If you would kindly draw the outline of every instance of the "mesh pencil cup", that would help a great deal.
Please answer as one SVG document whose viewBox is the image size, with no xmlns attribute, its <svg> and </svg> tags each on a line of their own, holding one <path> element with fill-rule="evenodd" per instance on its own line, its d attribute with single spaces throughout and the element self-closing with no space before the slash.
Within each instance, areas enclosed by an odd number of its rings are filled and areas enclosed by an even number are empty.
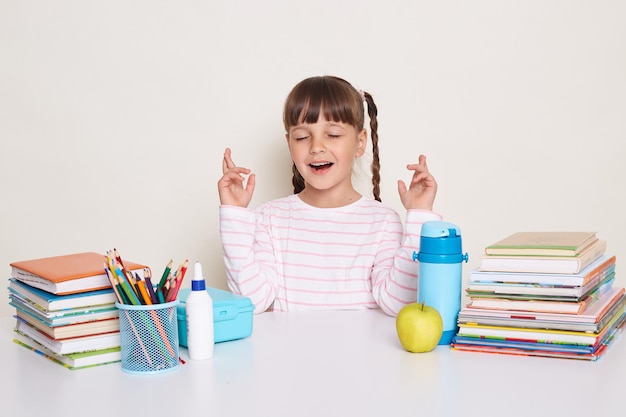
<svg viewBox="0 0 626 417">
<path fill-rule="evenodd" d="M 155 374 L 173 371 L 179 367 L 179 353 L 178 330 L 176 308 L 178 299 L 169 303 L 148 305 L 131 305 L 116 303 L 119 313 L 122 363 L 122 371 L 133 374 Z"/>
</svg>

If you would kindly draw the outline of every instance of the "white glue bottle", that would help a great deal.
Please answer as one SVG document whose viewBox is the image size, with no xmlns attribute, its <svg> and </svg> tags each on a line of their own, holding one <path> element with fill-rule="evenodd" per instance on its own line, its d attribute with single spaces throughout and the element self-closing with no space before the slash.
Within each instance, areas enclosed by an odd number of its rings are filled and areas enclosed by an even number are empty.
<svg viewBox="0 0 626 417">
<path fill-rule="evenodd" d="M 202 360 L 212 358 L 214 351 L 214 335 L 213 302 L 206 288 L 206 284 L 202 272 L 202 267 L 200 263 L 196 262 L 194 268 L 194 275 L 191 290 L 186 300 L 186 320 L 188 353 L 191 360 Z"/>
</svg>

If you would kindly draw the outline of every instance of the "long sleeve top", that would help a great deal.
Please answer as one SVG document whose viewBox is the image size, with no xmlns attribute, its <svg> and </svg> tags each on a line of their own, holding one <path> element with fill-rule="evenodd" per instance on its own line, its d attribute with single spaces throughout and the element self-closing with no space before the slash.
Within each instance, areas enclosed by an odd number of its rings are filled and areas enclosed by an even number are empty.
<svg viewBox="0 0 626 417">
<path fill-rule="evenodd" d="M 234 292 L 249 297 L 255 306 L 255 314 L 273 307 L 274 311 L 350 309 L 381 308 L 386 314 L 395 316 L 404 305 L 417 301 L 417 281 L 418 265 L 412 255 L 419 250 L 421 226 L 425 221 L 442 219 L 437 213 L 424 210 L 408 210 L 404 227 L 398 214 L 392 209 L 373 199 L 364 197 L 349 205 L 337 208 L 318 208 L 305 204 L 297 194 L 265 203 L 256 210 L 224 205 L 220 206 L 220 230 L 229 288 Z"/>
</svg>

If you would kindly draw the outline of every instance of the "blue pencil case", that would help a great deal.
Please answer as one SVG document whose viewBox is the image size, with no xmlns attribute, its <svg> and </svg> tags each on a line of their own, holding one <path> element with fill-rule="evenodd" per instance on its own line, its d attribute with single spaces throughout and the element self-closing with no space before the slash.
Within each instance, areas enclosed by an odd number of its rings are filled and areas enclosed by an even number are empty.
<svg viewBox="0 0 626 417">
<path fill-rule="evenodd" d="M 251 335 L 252 331 L 253 314 L 254 306 L 249 298 L 224 290 L 208 287 L 207 290 L 213 301 L 214 333 L 215 343 L 223 342 L 245 338 Z M 187 347 L 186 304 L 185 302 L 191 290 L 190 288 L 181 288 L 178 294 L 179 303 L 177 307 L 177 312 L 179 343 L 180 346 Z"/>
</svg>

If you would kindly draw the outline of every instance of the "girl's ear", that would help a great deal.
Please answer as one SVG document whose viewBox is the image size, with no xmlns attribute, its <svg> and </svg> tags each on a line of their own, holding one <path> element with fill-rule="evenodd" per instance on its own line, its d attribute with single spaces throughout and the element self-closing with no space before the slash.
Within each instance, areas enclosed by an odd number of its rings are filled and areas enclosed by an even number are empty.
<svg viewBox="0 0 626 417">
<path fill-rule="evenodd" d="M 362 129 L 362 131 L 358 134 L 357 139 L 357 149 L 356 156 L 358 157 L 362 156 L 365 152 L 366 147 L 367 143 L 367 131 L 366 129 Z"/>
</svg>

